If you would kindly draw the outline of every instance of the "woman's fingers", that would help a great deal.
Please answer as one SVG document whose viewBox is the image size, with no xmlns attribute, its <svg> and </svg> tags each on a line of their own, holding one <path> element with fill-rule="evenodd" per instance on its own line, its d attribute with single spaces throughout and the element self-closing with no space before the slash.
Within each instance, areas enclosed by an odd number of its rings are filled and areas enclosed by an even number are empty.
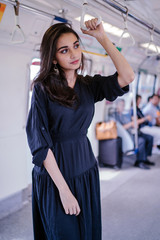
<svg viewBox="0 0 160 240">
<path fill-rule="evenodd" d="M 91 19 L 91 24 L 93 29 L 96 29 L 97 25 L 97 19 Z"/>
<path fill-rule="evenodd" d="M 95 30 L 96 28 L 97 20 L 99 19 L 95 18 L 87 21 L 85 21 L 85 23 L 86 27 L 91 30 Z"/>
<path fill-rule="evenodd" d="M 69 215 L 74 215 L 78 216 L 80 212 L 80 208 L 78 204 L 78 202 L 76 206 L 71 206 L 65 209 L 65 213 Z"/>
<path fill-rule="evenodd" d="M 66 190 L 68 191 L 64 191 L 60 192 L 60 196 L 63 207 L 66 214 L 68 214 L 73 215 L 73 214 L 77 216 L 80 212 L 80 208 L 77 200 L 73 195 L 69 189 Z"/>
<path fill-rule="evenodd" d="M 80 209 L 79 205 L 78 204 L 76 211 L 76 216 L 78 216 L 79 215 L 81 210 Z"/>
<path fill-rule="evenodd" d="M 101 36 L 99 35 L 103 35 L 104 37 L 105 32 L 103 26 L 101 21 L 101 23 L 97 25 L 97 23 L 98 19 L 96 18 L 89 20 L 85 22 L 85 24 L 87 28 L 87 30 L 85 30 L 81 28 L 81 31 L 85 34 L 95 37 L 96 38 Z"/>
<path fill-rule="evenodd" d="M 90 26 L 89 21 L 85 21 L 86 28 L 89 29 L 90 29 Z"/>
<path fill-rule="evenodd" d="M 64 208 L 66 214 L 69 214 L 69 208 Z"/>
</svg>

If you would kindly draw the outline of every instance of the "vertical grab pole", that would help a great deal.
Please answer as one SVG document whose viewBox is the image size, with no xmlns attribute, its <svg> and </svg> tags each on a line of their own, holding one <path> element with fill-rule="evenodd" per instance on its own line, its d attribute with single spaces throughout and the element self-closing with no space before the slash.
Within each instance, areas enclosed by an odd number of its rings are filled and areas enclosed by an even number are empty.
<svg viewBox="0 0 160 240">
<path fill-rule="evenodd" d="M 135 91 L 136 89 L 135 82 L 132 82 L 131 86 L 133 97 L 133 115 L 134 127 L 134 131 L 135 135 L 134 136 L 135 140 L 134 138 L 135 144 L 135 154 L 139 153 L 138 152 L 138 131 L 137 118 L 137 114 L 136 99 L 136 91 Z"/>
</svg>

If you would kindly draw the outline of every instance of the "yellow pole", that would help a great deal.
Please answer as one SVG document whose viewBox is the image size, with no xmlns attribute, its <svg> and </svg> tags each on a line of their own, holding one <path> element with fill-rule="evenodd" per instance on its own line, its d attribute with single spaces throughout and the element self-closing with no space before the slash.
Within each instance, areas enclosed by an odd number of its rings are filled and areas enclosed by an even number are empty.
<svg viewBox="0 0 160 240">
<path fill-rule="evenodd" d="M 108 55 L 97 53 L 84 50 L 82 50 L 82 52 L 95 55 L 103 57 L 107 57 Z"/>
</svg>

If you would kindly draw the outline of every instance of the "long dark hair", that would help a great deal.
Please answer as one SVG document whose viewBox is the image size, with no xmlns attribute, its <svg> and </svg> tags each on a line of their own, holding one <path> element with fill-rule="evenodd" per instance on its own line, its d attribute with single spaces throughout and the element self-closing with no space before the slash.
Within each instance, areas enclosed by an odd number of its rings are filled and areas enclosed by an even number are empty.
<svg viewBox="0 0 160 240">
<path fill-rule="evenodd" d="M 58 63 L 56 64 L 59 73 L 57 74 L 54 67 L 53 60 L 55 59 L 57 42 L 60 36 L 65 33 L 73 33 L 77 38 L 80 42 L 80 39 L 78 35 L 72 28 L 70 24 L 66 23 L 59 23 L 52 25 L 45 33 L 43 37 L 40 49 L 40 56 L 41 60 L 40 65 L 40 70 L 38 75 L 35 79 L 33 83 L 34 84 L 39 83 L 43 89 L 47 92 L 51 100 L 59 102 L 60 104 L 65 106 L 72 107 L 74 104 L 78 99 L 74 89 L 70 88 L 68 85 L 67 78 L 66 80 L 65 74 L 61 67 Z M 84 62 L 83 53 L 82 55 L 81 69 L 82 71 L 84 66 Z"/>
</svg>

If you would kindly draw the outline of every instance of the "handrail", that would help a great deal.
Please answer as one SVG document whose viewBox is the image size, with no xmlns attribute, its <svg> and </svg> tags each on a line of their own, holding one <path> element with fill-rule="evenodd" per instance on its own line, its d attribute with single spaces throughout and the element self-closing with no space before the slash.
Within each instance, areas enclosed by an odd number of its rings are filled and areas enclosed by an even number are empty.
<svg viewBox="0 0 160 240">
<path fill-rule="evenodd" d="M 88 13 L 92 15 L 98 19 L 97 22 L 97 26 L 101 23 L 102 19 L 101 20 L 101 16 L 100 16 L 91 9 L 90 6 L 88 6 L 87 0 L 84 0 L 83 6 L 82 9 L 82 13 L 80 23 L 81 28 L 84 30 L 90 30 L 85 26 L 84 21 L 84 20 L 86 13 Z"/>
<path fill-rule="evenodd" d="M 103 2 L 109 5 L 115 9 L 121 12 L 126 14 L 126 10 L 125 6 L 124 6 L 116 1 L 114 0 L 103 0 Z M 153 24 L 151 22 L 151 24 L 141 19 L 130 13 L 128 13 L 128 17 L 129 17 L 135 20 L 136 21 L 149 29 L 152 29 Z M 155 27 L 154 30 L 154 32 L 160 35 L 160 29 L 159 29 Z M 98 3 L 102 4 L 102 0 L 94 0 Z"/>
<path fill-rule="evenodd" d="M 127 6 L 126 8 L 126 12 L 127 10 L 126 15 L 125 17 L 122 12 L 123 21 L 124 19 L 124 24 L 125 26 L 123 31 L 119 40 L 119 45 L 121 46 L 122 41 L 125 37 L 126 34 L 128 34 L 128 39 L 129 37 L 131 41 L 129 41 L 131 42 L 124 45 L 130 46 L 134 46 L 135 42 L 135 41 L 131 33 L 129 32 L 127 24 L 128 10 Z"/>
<path fill-rule="evenodd" d="M 50 17 L 54 20 L 58 20 L 58 21 L 71 23 L 71 21 L 60 17 L 55 15 L 56 14 L 53 14 L 43 11 L 27 5 L 20 3 L 19 8 L 21 8 L 28 11 L 38 14 L 45 16 Z M 14 6 L 15 6 L 15 1 L 11 0 L 0 0 L 6 3 L 8 3 Z"/>
<path fill-rule="evenodd" d="M 149 29 L 150 36 L 150 40 L 147 47 L 145 52 L 146 56 L 154 56 L 159 54 L 158 48 L 157 47 L 155 43 L 154 42 L 153 35 L 154 27 L 153 25 L 152 30 Z M 151 47 L 156 51 L 151 50 L 153 51 L 150 51 L 150 47 Z"/>
<path fill-rule="evenodd" d="M 16 2 L 16 6 L 14 6 L 15 16 L 15 27 L 13 28 L 11 42 L 15 44 L 20 43 L 24 43 L 25 41 L 25 37 L 24 33 L 19 24 L 19 4 L 20 4 L 17 0 Z M 21 38 L 20 40 L 14 40 L 14 39 L 17 34 L 18 33 Z"/>
<path fill-rule="evenodd" d="M 26 10 L 34 12 L 38 14 L 44 15 L 49 17 L 53 17 L 56 15 L 34 8 L 24 4 L 20 3 L 20 8 L 22 8 Z M 105 3 L 109 5 L 114 8 L 123 13 L 127 13 L 126 12 L 125 6 L 113 0 L 103 0 L 104 2 Z M 137 17 L 130 13 L 128 13 L 128 16 L 149 29 L 152 29 L 152 24 L 149 23 Z M 6 2 L 10 4 L 15 5 L 15 1 L 11 0 L 1 0 L 1 1 L 6 3 Z M 160 29 L 159 29 L 155 27 L 154 30 L 154 32 L 160 35 Z M 102 0 L 95 0 L 97 3 L 101 3 L 102 5 Z M 75 4 L 75 6 L 80 7 L 79 5 Z M 69 0 L 63 0 L 69 2 L 71 1 Z"/>
</svg>

